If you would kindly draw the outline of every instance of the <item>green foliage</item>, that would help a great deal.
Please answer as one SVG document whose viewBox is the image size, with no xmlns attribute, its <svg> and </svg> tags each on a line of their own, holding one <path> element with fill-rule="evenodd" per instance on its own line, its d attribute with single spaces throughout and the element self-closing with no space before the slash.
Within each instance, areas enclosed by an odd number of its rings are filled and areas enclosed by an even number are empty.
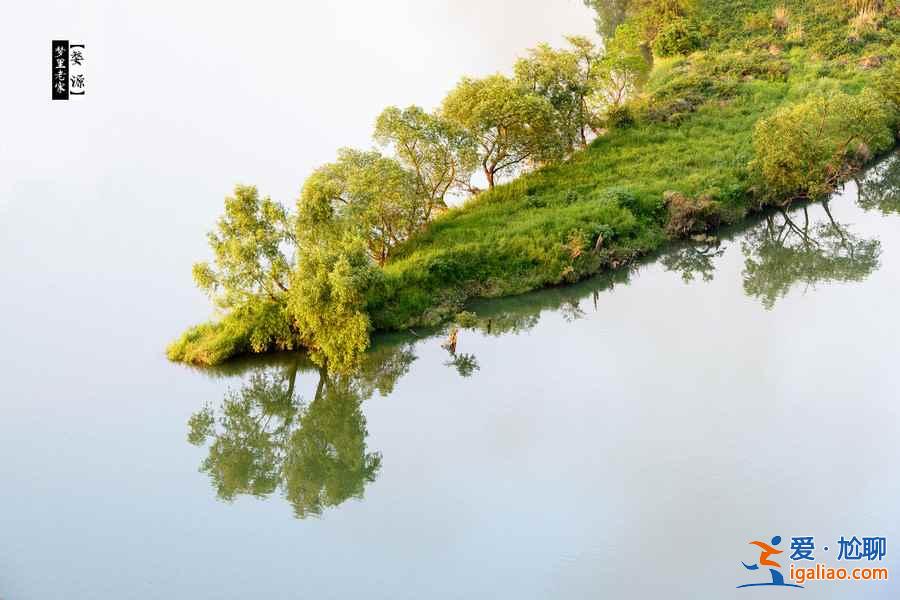
<svg viewBox="0 0 900 600">
<path fill-rule="evenodd" d="M 748 296 L 758 298 L 766 309 L 770 309 L 795 285 L 802 284 L 806 287 L 812 287 L 819 283 L 834 281 L 862 281 L 878 268 L 881 246 L 877 239 L 860 238 L 832 219 L 826 201 L 822 206 L 829 219 L 826 223 L 812 223 L 805 207 L 803 221 L 796 221 L 785 212 L 769 216 L 758 226 L 749 232 L 742 244 L 745 260 L 743 287 Z"/>
<path fill-rule="evenodd" d="M 368 434 L 361 404 L 377 391 L 385 394 L 408 369 L 414 357 L 408 346 L 382 348 L 365 362 L 353 377 L 336 375 L 314 367 L 297 355 L 290 355 L 272 367 L 264 365 L 253 368 L 240 389 L 228 391 L 220 403 L 208 405 L 190 417 L 188 424 L 188 441 L 195 445 L 208 445 L 208 452 L 199 469 L 207 474 L 220 500 L 232 501 L 242 495 L 265 497 L 280 490 L 299 518 L 317 515 L 352 498 L 362 498 L 366 485 L 374 481 L 380 471 L 381 455 L 366 448 Z M 308 375 L 317 379 L 314 397 L 306 401 L 297 392 L 297 379 Z"/>
<path fill-rule="evenodd" d="M 367 292 L 379 284 L 380 274 L 367 255 L 364 243 L 351 235 L 342 238 L 328 239 L 309 244 L 304 249 L 303 257 L 292 277 L 292 287 L 288 302 L 288 308 L 297 328 L 303 333 L 305 346 L 310 350 L 313 358 L 333 371 L 340 373 L 352 370 L 369 344 L 370 320 L 364 309 Z"/>
<path fill-rule="evenodd" d="M 189 329 L 167 348 L 167 357 L 171 360 L 198 365 L 216 365 L 236 355 L 295 349 L 301 347 L 301 339 L 287 311 L 284 298 L 277 301 L 261 299 L 254 302 L 248 302 L 231 310 L 221 320 L 202 324 Z"/>
<path fill-rule="evenodd" d="M 605 40 L 610 39 L 614 34 L 617 27 L 624 22 L 629 14 L 629 9 L 633 3 L 633 0 L 584 0 L 585 5 L 589 6 L 595 10 L 596 16 L 595 20 L 598 34 Z"/>
<path fill-rule="evenodd" d="M 477 325 L 478 321 L 476 314 L 470 311 L 461 311 L 456 315 L 455 320 L 456 324 L 460 327 L 465 328 L 473 328 Z"/>
<path fill-rule="evenodd" d="M 894 105 L 895 111 L 900 111 L 900 55 L 892 59 L 878 71 L 875 80 L 875 86 L 878 91 Z"/>
<path fill-rule="evenodd" d="M 577 145 L 587 146 L 587 129 L 597 130 L 600 116 L 596 103 L 592 102 L 604 65 L 602 61 L 603 54 L 589 39 L 582 37 L 568 37 L 570 48 L 556 50 L 545 44 L 529 50 L 529 55 L 517 61 L 514 68 L 516 80 L 525 89 L 546 99 L 552 107 L 557 131 L 562 143 L 569 151 Z"/>
<path fill-rule="evenodd" d="M 415 105 L 402 110 L 392 106 L 385 109 L 377 119 L 374 137 L 380 144 L 392 146 L 403 166 L 415 175 L 418 195 L 427 201 L 423 217 L 425 221 L 430 220 L 433 214 L 447 209 L 445 198 L 451 190 L 470 190 L 471 176 L 477 165 L 477 150 L 473 139 L 463 130 L 437 115 L 430 114 Z"/>
<path fill-rule="evenodd" d="M 770 195 L 788 200 L 798 197 L 818 198 L 830 192 L 858 166 L 871 158 L 873 152 L 882 151 L 893 144 L 892 115 L 883 96 L 868 90 L 855 96 L 839 92 L 825 96 L 815 95 L 795 104 L 781 108 L 772 115 L 761 120 L 754 128 L 753 139 L 755 154 L 754 167 L 759 173 Z"/>
<path fill-rule="evenodd" d="M 680 54 L 688 54 L 700 48 L 702 41 L 699 33 L 689 20 L 682 18 L 678 18 L 663 26 L 653 43 L 653 50 L 656 55 L 665 57 Z"/>
<path fill-rule="evenodd" d="M 213 240 L 215 264 L 195 267 L 196 279 L 227 312 L 220 320 L 191 329 L 167 350 L 171 359 L 211 364 L 237 354 L 303 345 L 334 372 L 351 370 L 369 343 L 369 331 L 439 323 L 463 314 L 470 299 L 514 294 L 576 280 L 605 269 L 619 269 L 674 237 L 695 236 L 704 247 L 687 249 L 670 262 L 673 269 L 705 275 L 717 249 L 707 231 L 738 220 L 761 206 L 825 194 L 867 160 L 896 143 L 899 21 L 894 0 L 864 18 L 875 24 L 857 38 L 847 34 L 860 11 L 841 0 L 808 3 L 801 0 L 592 0 L 605 33 L 604 51 L 577 37 L 563 50 L 540 45 L 517 65 L 515 80 L 500 75 L 463 80 L 432 115 L 417 107 L 386 109 L 376 124 L 376 138 L 396 157 L 345 149 L 335 162 L 316 170 L 303 187 L 296 220 L 250 188 L 237 191 Z M 837 245 L 824 263 L 810 254 L 809 263 L 842 278 L 857 271 L 842 258 L 845 248 L 872 258 L 871 247 Z M 480 166 L 492 189 L 474 194 L 460 207 L 445 209 L 446 193 L 472 190 L 469 175 Z M 773 246 L 770 264 L 763 256 L 747 279 L 761 290 L 777 278 L 778 249 Z M 451 365 L 464 375 L 477 368 L 477 360 L 454 350 Z M 866 197 L 882 211 L 895 210 L 871 187 Z M 570 151 L 585 140 L 585 127 L 599 136 L 583 152 Z M 657 54 L 696 52 L 650 62 L 653 43 Z M 830 243 L 854 242 L 834 229 Z M 496 180 L 527 171 L 520 178 L 500 186 Z M 508 326 L 488 319 L 489 332 Z"/>
<path fill-rule="evenodd" d="M 479 158 L 489 185 L 492 189 L 500 176 L 513 174 L 521 170 L 528 164 L 538 164 L 560 156 L 564 146 L 555 131 L 555 118 L 552 105 L 547 99 L 524 89 L 511 79 L 498 74 L 481 79 L 464 78 L 444 100 L 441 111 L 442 116 L 468 133 L 478 144 Z"/>
<path fill-rule="evenodd" d="M 292 266 L 295 241 L 292 221 L 284 207 L 268 198 L 261 199 L 256 188 L 249 186 L 236 186 L 233 196 L 225 198 L 225 215 L 218 221 L 216 230 L 208 234 L 209 244 L 214 254 L 214 267 L 206 263 L 196 263 L 193 268 L 193 275 L 197 285 L 215 299 L 217 304 L 224 308 L 238 307 L 262 298 L 278 301 L 287 288 L 287 283 Z"/>
<path fill-rule="evenodd" d="M 695 0 L 584 0 L 585 4 L 594 9 L 596 13 L 596 21 L 598 33 L 606 40 L 610 39 L 621 24 L 630 21 L 639 25 L 643 41 L 652 45 L 660 30 L 673 20 L 686 16 L 695 9 Z"/>
<path fill-rule="evenodd" d="M 606 51 L 594 75 L 593 90 L 593 100 L 608 111 L 619 107 L 636 93 L 645 82 L 650 70 L 650 64 L 645 56 L 637 27 L 631 23 L 624 23 L 617 28 L 615 34 L 607 44 Z"/>
<path fill-rule="evenodd" d="M 635 120 L 632 109 L 630 107 L 622 105 L 623 106 L 612 106 L 607 110 L 606 117 L 606 125 L 610 128 L 623 128 L 628 127 L 634 124 Z"/>
<path fill-rule="evenodd" d="M 364 241 L 370 257 L 381 266 L 385 263 L 394 247 L 424 225 L 433 207 L 433 198 L 420 195 L 415 176 L 396 161 L 373 151 L 366 152 L 345 148 L 339 151 L 338 161 L 320 167 L 306 180 L 298 204 L 298 234 L 303 245 L 305 238 L 341 237 L 350 234 Z"/>
<path fill-rule="evenodd" d="M 879 210 L 883 215 L 894 214 L 900 214 L 900 155 L 895 155 L 884 161 L 871 171 L 869 177 L 859 183 L 859 192 L 858 203 L 864 210 Z"/>
<path fill-rule="evenodd" d="M 635 12 L 635 20 L 641 27 L 644 42 L 652 46 L 663 30 L 672 23 L 689 15 L 695 9 L 694 0 L 634 0 Z"/>
</svg>

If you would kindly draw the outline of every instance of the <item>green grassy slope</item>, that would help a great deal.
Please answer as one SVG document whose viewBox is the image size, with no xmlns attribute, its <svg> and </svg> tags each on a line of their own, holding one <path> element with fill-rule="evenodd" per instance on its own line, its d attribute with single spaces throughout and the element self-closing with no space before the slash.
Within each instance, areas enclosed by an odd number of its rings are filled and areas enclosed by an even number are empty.
<svg viewBox="0 0 900 600">
<path fill-rule="evenodd" d="M 724 223 L 735 222 L 760 206 L 748 165 L 752 159 L 751 134 L 755 123 L 781 105 L 834 89 L 856 94 L 870 83 L 879 62 L 896 51 L 900 22 L 895 13 L 886 14 L 877 29 L 851 41 L 851 20 L 856 13 L 840 0 L 817 2 L 786 2 L 790 25 L 781 33 L 771 27 L 775 2 L 767 0 L 704 0 L 698 13 L 709 48 L 690 56 L 658 60 L 642 96 L 629 103 L 637 122 L 629 126 L 616 127 L 562 164 L 544 168 L 474 198 L 437 219 L 426 231 L 405 243 L 386 267 L 387 287 L 371 297 L 368 309 L 378 330 L 434 322 L 453 314 L 470 298 L 507 295 L 577 280 L 602 269 L 618 267 L 667 242 L 664 192 L 675 191 L 691 197 L 706 196 L 719 203 Z M 594 246 L 599 233 L 603 243 Z"/>
<path fill-rule="evenodd" d="M 679 198 L 702 208 L 703 229 L 736 223 L 769 202 L 784 200 L 761 194 L 763 184 L 750 164 L 754 157 L 752 137 L 755 124 L 778 109 L 816 95 L 844 92 L 856 95 L 890 72 L 896 76 L 900 52 L 900 0 L 698 0 L 692 17 L 705 49 L 687 56 L 656 60 L 647 85 L 589 147 L 559 164 L 547 166 L 468 200 L 463 206 L 448 211 L 398 248 L 383 270 L 384 282 L 368 294 L 365 307 L 374 329 L 382 331 L 437 324 L 459 312 L 472 299 L 517 294 L 547 286 L 571 283 L 603 270 L 614 273 L 638 257 L 663 247 L 672 239 L 692 233 L 692 227 L 677 227 Z M 240 354 L 295 348 L 299 343 L 291 333 L 291 317 L 281 304 L 260 301 L 187 331 L 166 350 L 171 359 L 208 366 Z M 860 6 L 877 6 L 877 13 L 860 13 Z M 894 97 L 900 96 L 897 80 L 892 82 Z"/>
</svg>

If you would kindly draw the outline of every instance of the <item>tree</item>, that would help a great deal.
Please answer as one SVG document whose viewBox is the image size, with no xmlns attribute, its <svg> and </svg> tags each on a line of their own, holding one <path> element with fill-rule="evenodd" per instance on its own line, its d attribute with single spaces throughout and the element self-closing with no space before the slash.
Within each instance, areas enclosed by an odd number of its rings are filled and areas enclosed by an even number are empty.
<svg viewBox="0 0 900 600">
<path fill-rule="evenodd" d="M 255 186 L 235 186 L 234 195 L 225 198 L 225 215 L 219 219 L 216 229 L 208 234 L 209 243 L 214 255 L 215 268 L 205 261 L 193 265 L 193 276 L 198 286 L 205 291 L 223 308 L 233 308 L 262 299 L 281 302 L 288 289 L 289 275 L 293 266 L 296 247 L 293 219 L 283 206 L 267 197 L 261 200 Z"/>
<path fill-rule="evenodd" d="M 681 54 L 688 54 L 698 49 L 702 42 L 699 34 L 691 22 L 683 18 L 676 18 L 661 28 L 653 43 L 653 50 L 656 55 L 663 57 Z"/>
<path fill-rule="evenodd" d="M 586 147 L 587 141 L 586 130 L 596 128 L 598 117 L 589 101 L 593 93 L 602 54 L 591 41 L 583 37 L 567 37 L 571 49 L 554 49 L 547 44 L 542 44 L 528 51 L 530 55 L 517 61 L 515 68 L 516 81 L 530 91 L 546 99 L 553 108 L 558 131 L 563 143 L 571 151 L 577 142 Z"/>
<path fill-rule="evenodd" d="M 431 200 L 421 194 L 414 175 L 396 161 L 373 151 L 367 152 L 345 148 L 339 151 L 337 161 L 320 167 L 305 182 L 298 205 L 298 219 L 301 237 L 308 239 L 312 236 L 319 240 L 322 236 L 341 237 L 349 232 L 364 241 L 369 255 L 378 265 L 383 266 L 389 257 L 392 249 L 422 227 L 431 212 Z"/>
<path fill-rule="evenodd" d="M 366 420 L 361 408 L 362 399 L 352 379 L 330 375 L 322 372 L 314 401 L 299 415 L 299 426 L 292 434 L 284 460 L 284 490 L 297 518 L 321 514 L 324 508 L 338 505 L 351 498 L 362 498 L 366 485 L 375 481 L 382 464 L 381 454 L 367 452 L 367 437 Z"/>
<path fill-rule="evenodd" d="M 594 9 L 596 14 L 597 31 L 605 41 L 611 40 L 619 26 L 630 20 L 639 25 L 642 41 L 648 45 L 652 44 L 660 30 L 666 25 L 675 19 L 687 16 L 693 7 L 695 0 L 584 0 L 585 4 Z"/>
<path fill-rule="evenodd" d="M 313 359 L 337 373 L 349 372 L 355 367 L 369 344 L 370 319 L 365 309 L 367 292 L 380 283 L 382 276 L 367 254 L 364 241 L 346 232 L 343 237 L 334 238 L 324 237 L 304 244 L 303 257 L 293 275 L 291 292 L 288 301 L 288 309 Z"/>
<path fill-rule="evenodd" d="M 640 28 L 643 41 L 647 46 L 651 46 L 663 29 L 671 23 L 688 16 L 694 7 L 695 0 L 635 0 L 632 5 L 636 22 Z"/>
<path fill-rule="evenodd" d="M 594 80 L 592 102 L 608 111 L 621 106 L 644 84 L 650 71 L 651 66 L 643 52 L 638 30 L 633 24 L 627 23 L 618 27 L 614 37 L 608 42 L 606 51 L 602 60 L 593 74 Z"/>
<path fill-rule="evenodd" d="M 498 74 L 481 79 L 464 78 L 443 101 L 441 115 L 468 133 L 477 143 L 480 163 L 490 188 L 494 187 L 499 176 L 515 173 L 530 163 L 535 164 L 560 156 L 562 149 L 559 139 L 554 130 L 553 108 L 546 99 L 522 89 L 515 81 Z"/>
<path fill-rule="evenodd" d="M 470 180 L 477 163 L 477 152 L 473 141 L 463 130 L 437 115 L 428 113 L 418 106 L 411 106 L 403 110 L 396 107 L 387 107 L 376 120 L 375 138 L 381 145 L 391 145 L 403 166 L 414 173 L 419 195 L 427 201 L 423 217 L 426 222 L 437 212 L 446 210 L 446 195 L 453 189 L 470 189 Z"/>
<path fill-rule="evenodd" d="M 624 22 L 629 15 L 629 10 L 635 2 L 634 0 L 584 0 L 584 4 L 595 10 L 596 14 L 595 20 L 598 34 L 605 40 L 611 39 L 614 34 L 617 27 Z"/>
<path fill-rule="evenodd" d="M 855 97 L 839 91 L 827 96 L 814 96 L 804 101 L 781 109 L 769 117 L 760 120 L 753 129 L 753 144 L 755 156 L 753 166 L 761 176 L 770 196 L 784 202 L 800 197 L 817 198 L 829 193 L 861 163 L 868 159 L 872 153 L 885 149 L 893 143 L 892 118 L 891 112 L 880 95 L 867 90 Z"/>
</svg>

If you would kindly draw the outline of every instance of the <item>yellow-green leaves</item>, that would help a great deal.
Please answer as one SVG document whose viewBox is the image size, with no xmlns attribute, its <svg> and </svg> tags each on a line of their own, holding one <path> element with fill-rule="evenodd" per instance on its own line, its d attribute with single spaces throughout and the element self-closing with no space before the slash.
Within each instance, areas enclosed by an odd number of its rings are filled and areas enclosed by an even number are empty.
<svg viewBox="0 0 900 600">
<path fill-rule="evenodd" d="M 297 328 L 303 333 L 305 345 L 310 349 L 313 357 L 333 371 L 344 372 L 351 370 L 369 345 L 370 320 L 365 311 L 366 293 L 380 281 L 381 274 L 368 257 L 365 246 L 358 238 L 348 235 L 341 238 L 322 241 L 304 248 L 303 257 L 294 273 L 288 307 Z"/>
<path fill-rule="evenodd" d="M 384 264 L 395 246 L 406 239 L 426 222 L 432 209 L 432 199 L 421 193 L 414 174 L 403 168 L 401 164 L 374 151 L 366 152 L 345 148 L 339 151 L 338 161 L 321 166 L 310 177 L 305 184 L 298 202 L 298 236 L 302 246 L 351 233 L 365 243 L 370 257 L 380 265 Z"/>
<path fill-rule="evenodd" d="M 463 129 L 476 140 L 479 151 L 479 159 L 489 186 L 493 188 L 499 176 L 506 174 L 514 174 L 530 164 L 535 164 L 561 156 L 562 150 L 559 138 L 555 133 L 553 107 L 547 99 L 525 90 L 512 79 L 497 74 L 480 79 L 464 78 L 445 99 L 442 106 L 442 115 L 452 123 Z"/>
<path fill-rule="evenodd" d="M 379 116 L 376 123 L 374 138 L 379 144 L 392 147 L 402 165 L 414 175 L 418 192 L 427 202 L 424 218 L 427 220 L 447 207 L 445 197 L 453 190 L 469 190 L 471 176 L 477 165 L 477 152 L 474 141 L 465 131 L 436 114 L 429 113 L 414 105 L 402 110 L 396 107 L 388 107 Z"/>
<path fill-rule="evenodd" d="M 769 194 L 788 201 L 797 197 L 817 198 L 831 191 L 858 166 L 866 161 L 875 153 L 886 148 L 893 142 L 892 111 L 884 97 L 867 89 L 861 94 L 854 96 L 839 92 L 826 96 L 813 96 L 801 102 L 781 109 L 756 124 L 753 135 L 755 159 L 753 165 L 762 178 Z"/>
<path fill-rule="evenodd" d="M 525 89 L 546 99 L 552 106 L 556 132 L 567 152 L 573 150 L 577 144 L 585 147 L 587 143 L 586 129 L 596 129 L 599 122 L 599 115 L 590 99 L 595 91 L 602 54 L 591 41 L 583 37 L 568 37 L 569 49 L 555 49 L 544 43 L 530 50 L 528 56 L 519 60 L 515 65 L 516 81 Z"/>
<path fill-rule="evenodd" d="M 267 197 L 261 199 L 256 188 L 251 186 L 235 186 L 234 195 L 225 199 L 225 213 L 219 220 L 215 230 L 208 234 L 209 243 L 214 255 L 214 266 L 207 263 L 194 264 L 193 275 L 198 286 L 212 296 L 221 308 L 231 308 L 262 298 L 275 301 L 286 291 L 293 260 L 295 240 L 293 223 L 283 206 Z"/>
</svg>

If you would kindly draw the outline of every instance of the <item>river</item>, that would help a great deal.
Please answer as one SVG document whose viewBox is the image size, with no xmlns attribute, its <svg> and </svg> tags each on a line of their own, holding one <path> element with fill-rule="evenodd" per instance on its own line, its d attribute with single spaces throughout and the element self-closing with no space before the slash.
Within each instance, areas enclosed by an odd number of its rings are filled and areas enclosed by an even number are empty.
<svg viewBox="0 0 900 600">
<path fill-rule="evenodd" d="M 889 540 L 883 566 L 896 568 L 900 461 L 897 349 L 900 317 L 900 159 L 893 156 L 823 203 L 760 215 L 716 239 L 693 241 L 648 258 L 630 269 L 564 287 L 472 305 L 479 321 L 448 345 L 446 329 L 380 336 L 355 377 L 331 377 L 297 353 L 239 360 L 217 369 L 199 370 L 167 362 L 161 350 L 174 333 L 179 298 L 154 293 L 152 272 L 136 271 L 131 278 L 114 257 L 97 271 L 60 268 L 24 228 L 3 237 L 4 277 L 3 399 L 0 403 L 0 595 L 4 600 L 164 598 L 560 598 L 731 598 L 752 593 L 735 587 L 751 580 L 741 563 L 755 559 L 749 540 L 815 535 L 821 560 L 833 564 L 840 536 L 879 536 Z M 889 598 L 899 591 L 890 583 L 811 583 L 803 593 L 811 598 Z M 8 213 L 22 220 L 39 208 L 18 206 Z"/>
</svg>

